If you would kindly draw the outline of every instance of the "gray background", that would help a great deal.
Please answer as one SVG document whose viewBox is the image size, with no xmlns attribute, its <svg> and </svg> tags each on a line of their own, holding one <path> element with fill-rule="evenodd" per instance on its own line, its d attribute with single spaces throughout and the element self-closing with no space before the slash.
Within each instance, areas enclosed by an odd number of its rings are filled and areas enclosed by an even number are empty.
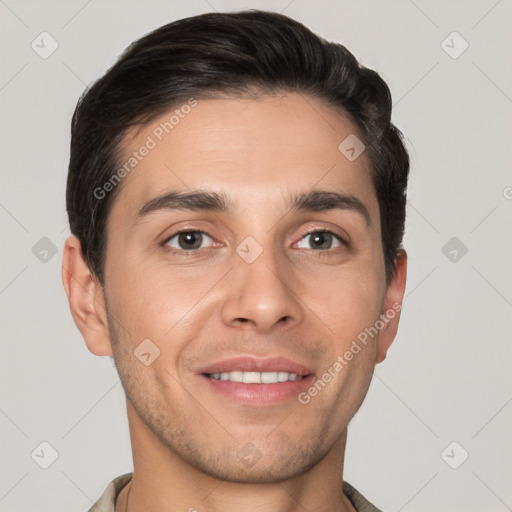
<svg viewBox="0 0 512 512">
<path fill-rule="evenodd" d="M 451 1 L 248 1 L 198 0 L 187 2 L 149 0 L 134 2 L 0 0 L 0 69 L 1 155 L 0 221 L 2 233 L 0 304 L 2 319 L 0 423 L 1 433 L 0 511 L 86 511 L 115 476 L 133 470 L 123 391 L 111 361 L 89 353 L 70 315 L 60 276 L 63 243 L 69 233 L 64 200 L 71 114 L 83 87 L 103 73 L 132 40 L 169 21 L 203 12 L 257 8 L 279 11 L 298 19 L 322 36 L 345 44 L 366 65 L 377 70 L 389 84 L 395 101 L 394 122 L 405 132 L 412 159 L 405 246 L 409 254 L 408 283 L 399 333 L 386 361 L 377 367 L 367 400 L 350 425 L 345 477 L 385 511 L 512 511 L 512 386 L 510 329 L 512 325 L 511 216 L 512 53 L 511 0 Z M 30 45 L 46 30 L 60 45 L 53 54 L 44 60 Z M 51 462 L 50 450 L 39 444 L 46 441 L 59 453 L 48 470 L 38 465 Z M 466 41 L 470 47 L 455 59 Z"/>
</svg>

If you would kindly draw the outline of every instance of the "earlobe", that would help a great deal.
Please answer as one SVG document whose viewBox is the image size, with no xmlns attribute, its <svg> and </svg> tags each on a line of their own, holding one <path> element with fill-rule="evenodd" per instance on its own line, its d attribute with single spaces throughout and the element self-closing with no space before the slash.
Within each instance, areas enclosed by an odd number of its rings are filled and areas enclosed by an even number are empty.
<svg viewBox="0 0 512 512">
<path fill-rule="evenodd" d="M 84 339 L 89 350 L 96 355 L 103 356 L 113 355 L 109 336 L 103 289 L 95 276 L 91 273 L 82 256 L 80 241 L 72 234 L 66 240 L 63 253 L 62 270 L 62 279 L 73 318 Z"/>
<path fill-rule="evenodd" d="M 379 334 L 375 364 L 377 364 L 385 360 L 387 352 L 393 341 L 397 333 L 402 303 L 406 285 L 407 265 L 407 254 L 405 250 L 399 249 L 395 261 L 395 275 L 387 289 L 382 311 L 381 318 L 384 325 Z"/>
</svg>

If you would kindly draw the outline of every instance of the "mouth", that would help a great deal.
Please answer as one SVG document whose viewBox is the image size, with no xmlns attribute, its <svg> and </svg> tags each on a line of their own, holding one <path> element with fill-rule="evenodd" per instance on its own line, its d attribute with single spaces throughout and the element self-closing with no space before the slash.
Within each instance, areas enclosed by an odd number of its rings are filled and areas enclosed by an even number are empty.
<svg viewBox="0 0 512 512">
<path fill-rule="evenodd" d="M 218 397 L 226 398 L 231 402 L 247 405 L 265 407 L 282 404 L 294 399 L 314 382 L 315 374 L 311 369 L 285 358 L 278 357 L 263 359 L 257 358 L 252 357 L 239 357 L 218 362 L 200 370 L 199 375 L 211 391 Z"/>
<path fill-rule="evenodd" d="M 211 379 L 217 380 L 244 383 L 245 384 L 274 384 L 282 382 L 288 382 L 293 381 L 302 380 L 308 375 L 297 375 L 297 374 L 284 371 L 268 372 L 253 372 L 236 370 L 231 372 L 211 373 L 202 374 Z"/>
</svg>

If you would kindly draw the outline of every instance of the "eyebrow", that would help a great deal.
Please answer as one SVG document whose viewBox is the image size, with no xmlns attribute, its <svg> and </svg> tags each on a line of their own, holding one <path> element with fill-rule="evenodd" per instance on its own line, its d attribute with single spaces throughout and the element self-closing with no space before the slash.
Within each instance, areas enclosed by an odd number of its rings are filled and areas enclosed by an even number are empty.
<svg viewBox="0 0 512 512">
<path fill-rule="evenodd" d="M 176 211 L 180 210 L 201 211 L 206 211 L 222 213 L 234 212 L 234 204 L 226 194 L 214 192 L 197 190 L 188 192 L 171 191 L 148 201 L 138 212 L 133 227 L 140 222 L 151 213 L 159 211 Z M 312 190 L 305 193 L 291 196 L 290 201 L 290 211 L 314 211 L 318 212 L 336 210 L 345 210 L 357 213 L 365 220 L 367 226 L 371 226 L 370 214 L 365 205 L 355 196 L 348 194 L 323 190 Z"/>
</svg>

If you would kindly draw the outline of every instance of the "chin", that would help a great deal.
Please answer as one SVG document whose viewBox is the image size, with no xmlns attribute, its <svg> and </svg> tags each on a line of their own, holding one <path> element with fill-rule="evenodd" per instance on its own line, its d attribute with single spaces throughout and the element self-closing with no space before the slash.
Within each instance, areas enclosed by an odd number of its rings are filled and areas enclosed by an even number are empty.
<svg viewBox="0 0 512 512">
<path fill-rule="evenodd" d="M 268 448 L 268 454 L 263 453 L 265 449 L 260 450 L 249 441 L 239 450 L 233 453 L 213 454 L 206 459 L 202 456 L 189 461 L 196 469 L 217 479 L 230 482 L 244 484 L 267 484 L 285 481 L 303 474 L 310 470 L 322 457 L 321 453 L 310 446 L 297 451 L 297 446 L 293 447 L 286 453 L 278 452 L 278 447 Z"/>
</svg>

